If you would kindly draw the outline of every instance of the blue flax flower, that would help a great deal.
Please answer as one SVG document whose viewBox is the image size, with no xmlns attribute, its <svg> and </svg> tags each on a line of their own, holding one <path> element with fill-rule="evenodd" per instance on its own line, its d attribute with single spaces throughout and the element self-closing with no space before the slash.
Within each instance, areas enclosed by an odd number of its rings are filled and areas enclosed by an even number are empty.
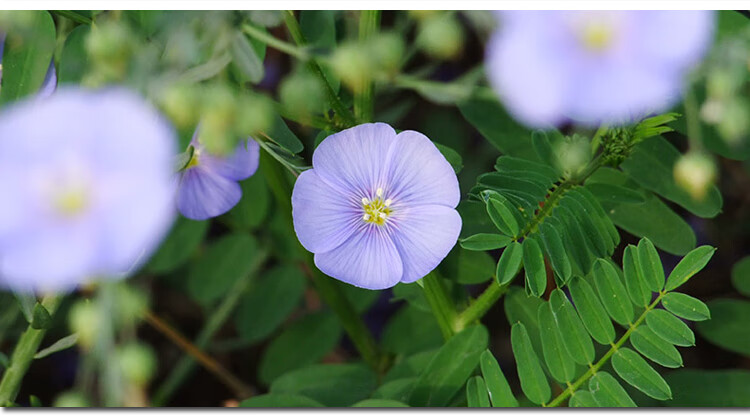
<svg viewBox="0 0 750 419">
<path fill-rule="evenodd" d="M 175 136 L 171 127 L 151 106 L 129 91 L 117 87 L 94 92 L 67 87 L 43 100 L 31 98 L 10 106 L 0 113 L 0 196 L 4 197 L 0 210 L 0 284 L 21 291 L 62 291 L 88 280 L 118 277 L 146 259 L 159 243 L 174 218 L 174 184 L 172 161 L 175 150 Z"/>
<path fill-rule="evenodd" d="M 404 131 L 398 134 L 385 122 L 360 125 L 332 135 L 323 140 L 313 154 L 313 168 L 302 173 L 297 179 L 292 196 L 294 227 L 301 244 L 315 255 L 315 264 L 324 273 L 349 284 L 368 289 L 386 289 L 400 282 L 408 283 L 418 280 L 435 268 L 455 245 L 461 228 L 461 219 L 455 208 L 461 198 L 457 178 L 451 166 L 431 141 L 423 134 L 413 131 Z"/>
<path fill-rule="evenodd" d="M 217 156 L 208 152 L 199 140 L 199 127 L 190 143 L 193 148 L 193 155 L 180 176 L 177 200 L 177 207 L 184 216 L 191 219 L 202 220 L 218 216 L 228 211 L 238 203 L 242 196 L 242 189 L 238 182 L 252 176 L 257 170 L 259 163 L 259 144 L 251 138 L 240 142 L 230 156 Z"/>
<path fill-rule="evenodd" d="M 512 115 L 527 125 L 536 126 L 556 125 L 571 121 L 587 125 L 627 123 L 648 113 L 657 113 L 669 109 L 679 98 L 688 72 L 703 56 L 710 44 L 714 25 L 714 13 L 707 11 L 509 11 L 498 13 L 500 27 L 487 46 L 486 63 L 489 80 Z"/>
</svg>

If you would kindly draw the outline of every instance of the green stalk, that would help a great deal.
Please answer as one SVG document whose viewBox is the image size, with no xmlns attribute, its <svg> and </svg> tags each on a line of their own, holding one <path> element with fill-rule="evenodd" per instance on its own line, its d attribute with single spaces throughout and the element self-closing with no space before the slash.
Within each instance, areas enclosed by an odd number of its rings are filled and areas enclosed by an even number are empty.
<svg viewBox="0 0 750 419">
<path fill-rule="evenodd" d="M 339 116 L 345 123 L 349 127 L 357 125 L 357 121 L 353 114 L 344 106 L 338 97 L 317 61 L 313 58 L 309 58 L 307 61 L 309 67 L 314 75 L 320 79 L 326 91 L 329 103 L 335 114 Z M 292 37 L 297 45 L 301 47 L 306 45 L 306 41 L 299 25 L 292 11 L 285 11 L 284 14 L 285 23 Z"/>
<path fill-rule="evenodd" d="M 457 315 L 455 308 L 455 304 L 449 296 L 442 279 L 434 270 L 422 279 L 423 289 L 426 298 L 433 312 L 445 340 L 447 340 L 454 335 L 454 324 L 456 323 Z"/>
<path fill-rule="evenodd" d="M 242 30 L 248 35 L 257 40 L 264 43 L 269 46 L 296 58 L 302 61 L 306 61 L 311 58 L 310 54 L 304 49 L 276 38 L 268 33 L 247 24 L 242 26 Z"/>
<path fill-rule="evenodd" d="M 254 277 L 267 258 L 267 253 L 263 252 L 255 255 L 255 260 L 249 274 L 235 283 L 233 287 L 208 319 L 195 341 L 194 346 L 200 349 L 205 349 L 213 336 L 226 321 L 236 308 L 240 300 L 251 284 Z M 197 363 L 194 358 L 186 354 L 181 358 L 176 367 L 172 369 L 170 374 L 156 391 L 152 401 L 153 406 L 162 406 L 167 403 L 176 390 L 183 384 L 185 377 L 191 373 Z"/>
<path fill-rule="evenodd" d="M 612 347 L 608 352 L 604 354 L 596 364 L 590 366 L 588 370 L 572 384 L 567 387 L 564 391 L 548 404 L 544 407 L 554 407 L 559 405 L 570 396 L 583 384 L 601 368 L 617 351 L 620 347 L 626 343 L 630 336 L 645 319 L 647 314 L 659 303 L 666 293 L 663 289 L 654 301 L 650 305 L 646 307 L 644 311 L 634 323 L 629 326 L 627 330 L 623 335 Z"/>
<path fill-rule="evenodd" d="M 305 255 L 304 271 L 308 275 L 321 298 L 336 314 L 345 330 L 365 362 L 377 372 L 384 372 L 389 360 L 379 350 L 374 338 L 362 319 L 353 307 L 342 290 L 339 283 L 326 276 L 315 267 L 311 256 L 298 242 L 298 247 L 301 253 Z M 291 215 L 292 211 L 290 199 L 292 188 L 278 162 L 274 161 L 265 150 L 261 154 L 261 167 L 280 208 L 279 209 L 288 219 L 288 225 L 291 231 L 292 223 Z"/>
<path fill-rule="evenodd" d="M 356 118 L 361 121 L 367 122 L 371 122 L 373 118 L 374 102 L 374 85 L 372 81 L 368 81 L 362 92 L 356 92 L 354 98 L 354 113 Z M 367 41 L 379 29 L 381 12 L 378 10 L 364 10 L 360 12 L 359 33 L 359 40 L 361 44 Z"/>
<path fill-rule="evenodd" d="M 500 285 L 493 279 L 491 284 L 487 289 L 462 312 L 456 316 L 453 326 L 453 330 L 456 334 L 473 323 L 481 319 L 500 297 L 506 293 L 509 286 L 508 284 Z"/>
<path fill-rule="evenodd" d="M 46 333 L 45 329 L 33 329 L 30 324 L 27 329 L 21 336 L 12 354 L 9 367 L 5 372 L 0 383 L 0 406 L 8 406 L 14 403 L 20 388 L 23 379 Z M 54 315 L 62 300 L 63 296 L 60 295 L 46 296 L 41 303 L 50 315 Z"/>
</svg>

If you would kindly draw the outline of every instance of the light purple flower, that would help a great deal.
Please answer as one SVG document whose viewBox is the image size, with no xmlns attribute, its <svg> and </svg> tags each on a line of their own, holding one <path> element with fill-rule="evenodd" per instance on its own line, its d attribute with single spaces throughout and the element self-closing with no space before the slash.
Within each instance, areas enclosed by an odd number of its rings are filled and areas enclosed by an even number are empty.
<svg viewBox="0 0 750 419">
<path fill-rule="evenodd" d="M 43 101 L 31 98 L 10 106 L 0 113 L 0 248 L 0 284 L 21 291 L 57 291 L 69 289 L 87 280 L 115 278 L 145 261 L 164 236 L 174 217 L 174 183 L 172 163 L 175 147 L 175 135 L 169 124 L 144 100 L 124 89 L 113 88 L 95 92 L 66 87 Z"/>
<path fill-rule="evenodd" d="M 318 146 L 313 155 L 313 168 L 302 173 L 297 179 L 292 196 L 294 227 L 301 244 L 315 255 L 315 264 L 324 273 L 349 284 L 368 289 L 386 289 L 400 282 L 409 283 L 422 278 L 438 265 L 455 244 L 461 229 L 461 218 L 455 209 L 460 199 L 458 181 L 451 166 L 431 141 L 423 134 L 413 131 L 404 131 L 398 134 L 385 122 L 360 125 L 329 136 Z"/>
<path fill-rule="evenodd" d="M 194 147 L 194 152 L 191 160 L 181 174 L 177 198 L 177 205 L 180 212 L 187 218 L 198 220 L 212 218 L 227 212 L 239 202 L 242 196 L 242 190 L 238 182 L 252 176 L 257 170 L 259 163 L 259 145 L 251 138 L 245 141 L 240 141 L 235 150 L 230 156 L 222 157 L 210 154 L 199 141 L 198 127 L 190 144 Z"/>
<path fill-rule="evenodd" d="M 714 13 L 707 11 L 508 11 L 498 13 L 500 27 L 487 46 L 486 64 L 489 80 L 512 115 L 527 125 L 536 126 L 556 125 L 569 121 L 590 125 L 627 123 L 642 116 L 667 110 L 679 99 L 687 73 L 703 56 L 710 44 L 714 25 Z"/>
</svg>

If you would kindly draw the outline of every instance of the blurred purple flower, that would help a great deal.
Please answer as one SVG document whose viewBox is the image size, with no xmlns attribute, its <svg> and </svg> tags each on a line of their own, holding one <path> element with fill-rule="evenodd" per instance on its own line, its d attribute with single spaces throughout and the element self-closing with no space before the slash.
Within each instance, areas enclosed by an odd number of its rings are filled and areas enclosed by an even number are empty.
<svg viewBox="0 0 750 419">
<path fill-rule="evenodd" d="M 69 289 L 87 280 L 115 278 L 132 269 L 147 258 L 159 243 L 174 218 L 174 183 L 172 164 L 176 138 L 171 127 L 151 106 L 129 91 L 115 88 L 95 92 L 68 87 L 44 100 L 28 99 L 4 109 L 0 116 L 0 196 L 4 197 L 0 210 L 0 284 L 21 291 L 59 291 Z"/>
<path fill-rule="evenodd" d="M 714 26 L 714 14 L 709 11 L 508 11 L 497 13 L 501 26 L 491 39 L 487 48 L 486 63 L 489 80 L 512 115 L 527 125 L 535 126 L 556 125 L 569 121 L 590 125 L 628 123 L 647 114 L 665 111 L 678 100 L 688 72 L 702 57 L 710 45 Z"/>
<path fill-rule="evenodd" d="M 245 141 L 240 141 L 235 150 L 230 156 L 222 157 L 209 154 L 199 140 L 197 128 L 190 144 L 194 147 L 193 156 L 180 176 L 177 200 L 177 206 L 179 210 L 185 217 L 196 220 L 202 220 L 218 216 L 228 211 L 238 203 L 242 196 L 242 189 L 238 182 L 252 176 L 257 170 L 259 163 L 259 145 L 251 138 Z"/>
<path fill-rule="evenodd" d="M 302 173 L 297 179 L 292 196 L 294 227 L 301 244 L 309 251 L 315 253 L 315 264 L 324 273 L 349 284 L 368 289 L 385 289 L 402 282 L 408 283 L 418 280 L 434 269 L 445 257 L 455 244 L 461 229 L 461 219 L 455 208 L 460 198 L 458 182 L 453 169 L 433 143 L 423 134 L 413 131 L 404 131 L 398 134 L 385 122 L 360 125 L 329 136 L 318 146 L 313 155 L 313 168 Z"/>
</svg>

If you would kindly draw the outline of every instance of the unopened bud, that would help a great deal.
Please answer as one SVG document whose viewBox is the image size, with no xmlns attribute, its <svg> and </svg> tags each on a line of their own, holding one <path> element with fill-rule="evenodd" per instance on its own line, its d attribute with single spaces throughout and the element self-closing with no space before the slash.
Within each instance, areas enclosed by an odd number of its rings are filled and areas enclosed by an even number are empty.
<svg viewBox="0 0 750 419">
<path fill-rule="evenodd" d="M 372 64 L 371 57 L 369 57 L 366 50 L 356 43 L 350 43 L 339 46 L 332 57 L 332 65 L 334 70 L 341 79 L 349 88 L 355 92 L 360 92 L 368 85 L 372 77 Z"/>
<path fill-rule="evenodd" d="M 322 110 L 325 99 L 323 87 L 317 78 L 307 71 L 300 71 L 292 74 L 283 80 L 280 87 L 280 98 L 282 103 L 290 111 L 295 114 L 305 116 Z"/>
<path fill-rule="evenodd" d="M 71 331 L 78 334 L 78 343 L 82 348 L 87 349 L 92 348 L 100 331 L 102 324 L 101 314 L 95 304 L 88 301 L 82 301 L 78 300 L 70 309 L 68 320 Z"/>
<path fill-rule="evenodd" d="M 428 18 L 421 23 L 417 41 L 424 52 L 431 56 L 441 59 L 448 59 L 455 58 L 461 51 L 464 37 L 463 30 L 459 23 L 451 16 L 447 14 L 443 14 L 437 16 Z"/>
<path fill-rule="evenodd" d="M 694 200 L 702 200 L 715 180 L 716 176 L 716 167 L 713 161 L 705 154 L 698 152 L 691 152 L 682 156 L 676 163 L 674 167 L 674 177 L 677 184 L 691 196 Z"/>
<path fill-rule="evenodd" d="M 132 383 L 138 386 L 145 386 L 150 381 L 154 374 L 156 369 L 156 357 L 153 351 L 149 346 L 138 343 L 129 343 L 124 346 L 118 348 L 116 356 L 122 373 L 125 378 Z"/>
</svg>

